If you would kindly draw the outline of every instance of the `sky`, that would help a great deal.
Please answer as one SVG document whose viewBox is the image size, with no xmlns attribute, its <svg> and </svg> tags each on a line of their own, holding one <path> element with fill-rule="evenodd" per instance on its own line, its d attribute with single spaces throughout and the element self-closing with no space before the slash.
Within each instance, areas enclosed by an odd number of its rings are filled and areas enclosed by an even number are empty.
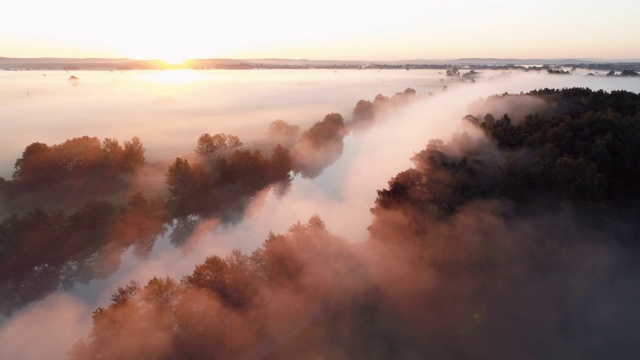
<svg viewBox="0 0 640 360">
<path fill-rule="evenodd" d="M 0 15 L 0 57 L 123 57 L 141 59 L 162 59 L 176 64 L 187 58 L 276 58 L 354 60 L 453 59 L 463 57 L 640 59 L 640 42 L 634 40 L 640 32 L 640 2 L 633 0 L 592 1 L 556 0 L 521 1 L 509 0 L 460 1 L 363 1 L 357 0 L 279 1 L 113 0 L 52 1 L 46 0 L 10 0 L 2 4 Z"/>
</svg>

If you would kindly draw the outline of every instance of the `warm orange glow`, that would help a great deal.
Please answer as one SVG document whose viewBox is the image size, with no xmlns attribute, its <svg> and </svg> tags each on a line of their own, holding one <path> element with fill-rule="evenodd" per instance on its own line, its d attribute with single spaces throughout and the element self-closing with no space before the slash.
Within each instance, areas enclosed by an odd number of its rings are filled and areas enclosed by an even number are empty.
<svg viewBox="0 0 640 360">
<path fill-rule="evenodd" d="M 162 60 L 166 62 L 168 64 L 172 66 L 182 66 L 186 60 L 187 59 L 183 56 L 178 55 L 180 54 L 176 54 L 172 55 L 168 55 L 163 57 Z"/>
<path fill-rule="evenodd" d="M 635 3 L 630 0 L 613 0 L 604 8 L 594 0 L 582 1 L 578 12 L 573 1 L 564 2 L 548 0 L 521 2 L 490 0 L 480 2 L 460 1 L 455 16 L 445 16 L 451 12 L 451 2 L 435 1 L 402 1 L 391 6 L 378 6 L 359 0 L 328 0 L 310 10 L 307 2 L 275 1 L 226 1 L 213 12 L 206 11 L 201 0 L 162 1 L 136 0 L 109 2 L 91 0 L 87 1 L 73 1 L 73 14 L 68 13 L 69 7 L 54 1 L 11 1 L 11 11 L 0 11 L 0 48 L 4 57 L 122 57 L 145 60 L 163 59 L 172 64 L 179 64 L 186 58 L 291 58 L 363 60 L 451 59 L 461 57 L 549 58 L 584 57 L 631 59 L 640 57 L 640 47 L 629 45 L 626 37 L 618 34 L 639 34 L 640 30 Z M 508 31 L 502 31 L 506 25 L 495 19 L 508 19 Z M 96 6 L 101 2 L 121 4 L 116 6 Z M 341 26 L 327 26 L 328 19 Z M 616 11 L 627 8 L 633 11 Z"/>
<path fill-rule="evenodd" d="M 165 84 L 185 84 L 198 82 L 206 80 L 208 77 L 201 72 L 195 70 L 179 69 L 173 69 L 171 70 L 164 70 L 156 72 L 144 74 L 143 78 L 151 81 L 156 83 Z"/>
</svg>

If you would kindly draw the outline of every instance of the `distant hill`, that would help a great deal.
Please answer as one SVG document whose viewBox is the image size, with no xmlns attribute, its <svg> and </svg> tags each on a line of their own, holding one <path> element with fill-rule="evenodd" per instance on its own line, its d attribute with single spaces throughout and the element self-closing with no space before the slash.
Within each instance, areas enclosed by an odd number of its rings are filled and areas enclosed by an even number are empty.
<svg viewBox="0 0 640 360">
<path fill-rule="evenodd" d="M 58 70 L 85 69 L 89 70 L 108 69 L 114 69 L 133 60 L 129 59 L 121 58 L 114 59 L 110 58 L 52 58 L 48 57 L 38 58 L 14 58 L 0 57 L 0 68 L 4 69 L 37 70 Z"/>
<path fill-rule="evenodd" d="M 277 58 L 247 59 L 210 58 L 202 59 L 189 59 L 180 65 L 170 64 L 162 60 L 143 60 L 123 58 L 53 58 L 49 57 L 35 58 L 14 58 L 0 57 L 0 69 L 9 70 L 116 70 L 189 68 L 194 69 L 246 69 L 269 68 L 360 68 L 364 67 L 385 68 L 445 68 L 458 66 L 485 67 L 509 67 L 554 65 L 577 66 L 588 68 L 595 67 L 599 69 L 620 70 L 627 67 L 636 68 L 640 67 L 640 60 L 580 59 L 539 59 L 485 58 L 433 59 L 413 59 L 390 61 L 289 59 Z"/>
</svg>

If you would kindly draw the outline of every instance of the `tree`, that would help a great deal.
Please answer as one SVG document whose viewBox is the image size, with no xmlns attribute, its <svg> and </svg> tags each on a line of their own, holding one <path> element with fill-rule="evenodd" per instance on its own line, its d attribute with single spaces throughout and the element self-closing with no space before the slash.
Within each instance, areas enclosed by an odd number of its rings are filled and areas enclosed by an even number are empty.
<svg viewBox="0 0 640 360">
<path fill-rule="evenodd" d="M 138 137 L 134 137 L 129 141 L 124 141 L 123 162 L 123 167 L 122 167 L 125 172 L 133 172 L 138 168 L 146 164 L 146 160 L 144 155 L 146 150 Z"/>
<path fill-rule="evenodd" d="M 364 121 L 369 120 L 373 118 L 374 114 L 374 109 L 373 105 L 370 101 L 364 100 L 359 100 L 353 110 L 353 122 Z"/>
<path fill-rule="evenodd" d="M 309 141 L 314 146 L 321 146 L 330 141 L 341 141 L 344 134 L 344 121 L 341 115 L 337 113 L 331 113 L 326 115 L 322 121 L 316 123 L 303 134 L 303 138 Z"/>
<path fill-rule="evenodd" d="M 105 167 L 104 172 L 110 175 L 114 175 L 120 172 L 122 169 L 124 154 L 124 150 L 117 140 L 109 138 L 105 138 L 102 143 L 103 161 Z"/>
<path fill-rule="evenodd" d="M 446 76 L 452 77 L 456 77 L 460 76 L 460 73 L 458 68 L 451 68 L 446 70 Z"/>
<path fill-rule="evenodd" d="M 83 177 L 86 173 L 98 168 L 102 159 L 102 149 L 100 140 L 95 137 L 82 136 L 84 137 L 70 139 L 61 144 L 53 146 L 54 157 L 53 160 L 57 166 L 56 167 L 62 176 L 68 176 Z"/>
<path fill-rule="evenodd" d="M 294 168 L 306 177 L 314 177 L 321 173 L 324 168 L 335 161 L 342 153 L 344 145 L 343 141 L 346 131 L 343 118 L 339 113 L 332 113 L 325 116 L 323 120 L 316 123 L 304 133 L 301 140 L 296 146 L 293 151 L 293 156 L 295 160 Z"/>
<path fill-rule="evenodd" d="M 584 159 L 572 159 L 567 156 L 563 156 L 555 163 L 554 173 L 556 177 L 557 185 L 558 190 L 564 195 L 570 198 L 577 199 L 597 199 L 602 196 L 605 185 L 606 178 L 597 171 L 597 165 L 593 163 L 585 161 Z"/>
<path fill-rule="evenodd" d="M 110 224 L 110 219 L 116 214 L 116 207 L 108 201 L 98 200 L 93 199 L 86 202 L 81 209 L 68 218 L 70 222 L 76 229 L 86 229 L 94 231 L 94 230 L 104 228 Z"/>
<path fill-rule="evenodd" d="M 246 190 L 256 190 L 261 188 L 269 182 L 267 175 L 267 161 L 263 156 L 261 152 L 257 150 L 252 151 L 236 149 L 229 157 L 228 170 L 231 182 L 244 186 Z"/>
<path fill-rule="evenodd" d="M 277 119 L 270 124 L 268 132 L 270 136 L 282 137 L 291 138 L 297 137 L 300 129 L 297 125 L 292 125 L 281 119 Z"/>
<path fill-rule="evenodd" d="M 115 293 L 113 293 L 110 299 L 112 303 L 110 307 L 120 307 L 132 301 L 137 297 L 138 297 L 141 290 L 140 286 L 138 282 L 132 279 L 129 284 L 124 287 L 118 287 Z"/>
<path fill-rule="evenodd" d="M 47 144 L 36 142 L 26 147 L 21 158 L 16 161 L 15 166 L 15 171 L 13 175 L 13 179 L 31 185 L 37 185 L 44 181 L 50 180 L 52 175 L 51 171 L 52 163 L 52 150 Z"/>
<path fill-rule="evenodd" d="M 199 155 L 205 157 L 212 157 L 217 155 L 223 151 L 227 152 L 240 147 L 243 145 L 239 138 L 233 135 L 227 135 L 223 133 L 212 135 L 205 133 L 199 137 L 195 151 Z"/>
<path fill-rule="evenodd" d="M 403 95 L 408 97 L 412 97 L 416 96 L 416 90 L 412 88 L 407 88 L 403 91 Z"/>
<path fill-rule="evenodd" d="M 232 254 L 230 259 L 235 259 L 233 266 L 227 261 L 217 256 L 211 256 L 207 258 L 203 264 L 197 265 L 192 275 L 187 276 L 183 278 L 183 282 L 187 284 L 198 288 L 210 290 L 217 295 L 225 305 L 235 308 L 243 307 L 249 303 L 251 296 L 247 291 L 250 286 L 249 269 L 246 265 L 248 260 L 245 255 Z"/>
<path fill-rule="evenodd" d="M 639 75 L 638 72 L 635 71 L 631 69 L 626 69 L 622 71 L 619 76 L 637 76 Z"/>
<path fill-rule="evenodd" d="M 290 173 L 293 167 L 293 161 L 289 149 L 288 149 L 278 144 L 272 149 L 272 155 L 270 159 L 267 167 L 269 175 L 270 181 L 290 181 L 291 179 Z"/>
<path fill-rule="evenodd" d="M 169 167 L 165 176 L 165 182 L 167 185 L 172 198 L 179 200 L 186 200 L 194 198 L 197 188 L 197 180 L 193 170 L 188 160 L 178 157 Z"/>
<path fill-rule="evenodd" d="M 374 106 L 379 107 L 386 105 L 388 103 L 389 99 L 388 97 L 381 94 L 379 94 L 375 96 L 373 103 Z"/>
<path fill-rule="evenodd" d="M 465 116 L 464 115 L 463 120 L 464 120 L 474 125 L 478 125 L 479 123 L 479 119 L 472 115 L 469 114 Z"/>
</svg>

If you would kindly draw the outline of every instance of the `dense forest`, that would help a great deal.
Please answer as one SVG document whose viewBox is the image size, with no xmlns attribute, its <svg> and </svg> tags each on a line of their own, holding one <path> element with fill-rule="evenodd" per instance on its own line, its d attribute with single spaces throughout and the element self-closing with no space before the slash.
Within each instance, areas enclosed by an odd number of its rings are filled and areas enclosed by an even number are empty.
<svg viewBox="0 0 640 360">
<path fill-rule="evenodd" d="M 413 167 L 394 176 L 385 189 L 379 190 L 373 207 L 369 241 L 354 244 L 332 235 L 318 216 L 294 225 L 284 234 L 269 234 L 262 246 L 248 255 L 236 250 L 226 257 L 211 256 L 182 279 L 154 278 L 144 285 L 133 281 L 113 294 L 110 306 L 93 311 L 93 329 L 88 338 L 79 341 L 70 352 L 71 359 L 177 359 L 232 358 L 295 359 L 299 358 L 372 359 L 475 358 L 570 359 L 636 358 L 638 354 L 635 331 L 640 318 L 636 303 L 640 300 L 639 238 L 640 198 L 635 182 L 639 177 L 640 95 L 622 91 L 608 93 L 586 89 L 540 90 L 518 95 L 505 94 L 482 100 L 490 108 L 519 97 L 536 98 L 545 109 L 514 119 L 504 113 L 471 114 L 463 118 L 483 136 L 460 133 L 449 141 L 425 139 L 426 147 L 412 156 Z M 367 114 L 367 103 L 358 103 L 356 113 Z M 335 114 L 329 114 L 329 124 L 340 123 Z M 226 138 L 227 147 L 237 139 Z"/>
<path fill-rule="evenodd" d="M 0 313 L 8 314 L 60 288 L 69 289 L 79 282 L 86 283 L 93 279 L 107 277 L 118 269 L 122 256 L 129 247 L 142 260 L 149 255 L 158 237 L 167 233 L 173 246 L 182 246 L 201 218 L 216 217 L 229 224 L 241 219 L 247 205 L 260 191 L 271 188 L 281 192 L 286 190 L 293 176 L 315 177 L 342 155 L 344 137 L 352 131 L 362 131 L 391 109 L 407 103 L 416 96 L 415 90 L 407 89 L 390 97 L 379 95 L 372 101 L 360 100 L 355 107 L 350 121 L 345 121 L 339 113 L 330 113 L 304 131 L 282 120 L 272 121 L 266 135 L 268 140 L 259 147 L 244 144 L 237 136 L 220 133 L 214 134 L 204 133 L 197 140 L 193 153 L 177 158 L 167 165 L 163 188 L 156 193 L 143 192 L 133 186 L 136 174 L 148 166 L 142 141 L 136 137 L 121 144 L 115 139 L 84 136 L 53 145 L 36 142 L 26 147 L 21 158 L 16 160 L 14 173 L 11 179 L 0 178 L 0 213 L 7 214 L 0 223 Z"/>
</svg>

